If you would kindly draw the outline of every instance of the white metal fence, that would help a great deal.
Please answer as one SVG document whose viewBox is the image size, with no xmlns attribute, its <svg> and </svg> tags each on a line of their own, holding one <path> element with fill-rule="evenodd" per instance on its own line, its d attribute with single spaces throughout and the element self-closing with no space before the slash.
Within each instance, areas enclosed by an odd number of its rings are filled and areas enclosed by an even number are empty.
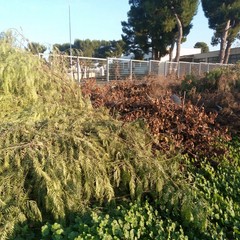
<svg viewBox="0 0 240 240">
<path fill-rule="evenodd" d="M 160 76 L 175 75 L 179 77 L 191 74 L 196 75 L 201 75 L 212 70 L 212 69 L 216 68 L 230 66 L 225 64 L 207 63 L 181 62 L 162 62 L 153 60 L 147 61 L 134 60 L 117 58 L 109 58 L 105 59 L 99 58 L 79 57 L 73 56 L 72 57 L 64 55 L 49 55 L 46 60 L 52 67 L 56 66 L 60 67 L 65 71 L 73 78 L 79 82 L 86 79 L 95 79 L 101 81 L 121 80 L 130 79 L 140 79 L 143 77 L 151 75 L 154 76 Z M 38 57 L 43 58 L 42 53 Z"/>
</svg>

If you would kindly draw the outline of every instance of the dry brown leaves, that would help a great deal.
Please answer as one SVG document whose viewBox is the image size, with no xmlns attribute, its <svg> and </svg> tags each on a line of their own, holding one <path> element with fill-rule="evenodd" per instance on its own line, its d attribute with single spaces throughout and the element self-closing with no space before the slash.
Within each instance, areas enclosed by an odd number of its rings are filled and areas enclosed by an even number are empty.
<svg viewBox="0 0 240 240">
<path fill-rule="evenodd" d="M 220 138 L 224 140 L 229 140 L 230 138 L 225 128 L 221 128 L 216 122 L 217 113 L 206 113 L 204 108 L 200 108 L 188 102 L 184 102 L 181 98 L 181 104 L 177 104 L 171 99 L 172 91 L 165 89 L 156 90 L 157 85 L 151 82 L 116 82 L 108 85 L 100 86 L 91 81 L 85 83 L 82 87 L 83 95 L 88 95 L 90 98 L 94 107 L 104 106 L 110 109 L 110 113 L 114 116 L 117 112 L 119 117 L 122 121 L 129 122 L 142 119 L 151 132 L 158 140 L 153 147 L 164 151 L 170 151 L 174 146 L 174 150 L 179 150 L 193 157 L 198 158 L 203 156 L 210 157 L 217 156 L 225 153 L 226 149 L 218 142 Z"/>
</svg>

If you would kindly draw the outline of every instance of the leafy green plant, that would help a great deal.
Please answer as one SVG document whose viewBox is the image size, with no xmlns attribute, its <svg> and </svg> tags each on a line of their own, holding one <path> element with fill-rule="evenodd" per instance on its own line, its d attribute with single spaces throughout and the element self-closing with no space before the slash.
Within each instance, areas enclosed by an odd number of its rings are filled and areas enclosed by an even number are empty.
<svg viewBox="0 0 240 240">
<path fill-rule="evenodd" d="M 184 92 L 184 91 L 188 92 L 192 90 L 194 87 L 196 90 L 197 85 L 198 87 L 199 82 L 199 78 L 194 75 L 186 75 L 184 79 L 181 81 L 181 85 L 180 90 Z"/>
<path fill-rule="evenodd" d="M 220 78 L 222 75 L 224 70 L 221 68 L 217 68 L 205 74 L 205 76 L 201 78 L 195 75 L 188 75 L 181 81 L 180 88 L 179 90 L 183 92 L 186 91 L 187 94 L 191 93 L 208 91 L 209 92 L 213 92 L 218 90 L 219 82 Z"/>
<path fill-rule="evenodd" d="M 229 163 L 229 159 L 222 160 L 220 165 L 214 167 L 210 165 L 206 162 L 202 162 L 201 167 L 199 168 L 189 168 L 188 171 L 190 173 L 192 172 L 194 176 L 194 185 L 197 190 L 196 194 L 200 196 L 206 200 L 207 206 L 208 222 L 207 231 L 211 233 L 212 240 L 213 239 L 239 239 L 240 235 L 240 206 L 239 201 L 240 195 L 239 191 L 240 183 L 240 161 L 239 148 L 240 150 L 239 139 L 233 141 L 233 145 L 230 146 L 231 163 Z"/>
<path fill-rule="evenodd" d="M 77 240 L 84 239 L 187 239 L 187 236 L 185 236 L 182 228 L 177 223 L 170 220 L 164 221 L 159 215 L 157 210 L 154 210 L 152 206 L 146 201 L 145 204 L 135 203 L 130 203 L 129 206 L 118 206 L 114 212 L 110 212 L 110 214 L 93 210 L 90 215 L 76 218 L 74 224 L 63 229 L 61 225 L 55 223 L 53 224 L 47 224 L 42 227 L 42 240 L 49 239 L 73 239 Z"/>
</svg>

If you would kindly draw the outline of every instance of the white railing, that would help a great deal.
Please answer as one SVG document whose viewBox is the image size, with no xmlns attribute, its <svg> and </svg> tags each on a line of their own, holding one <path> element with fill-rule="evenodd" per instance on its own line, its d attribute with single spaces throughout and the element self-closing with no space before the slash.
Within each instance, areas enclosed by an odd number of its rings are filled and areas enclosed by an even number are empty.
<svg viewBox="0 0 240 240">
<path fill-rule="evenodd" d="M 130 79 L 140 79 L 146 76 L 163 76 L 174 75 L 179 78 L 183 76 L 191 74 L 196 75 L 201 75 L 214 69 L 215 68 L 230 66 L 226 64 L 208 63 L 182 62 L 162 62 L 153 60 L 147 61 L 134 60 L 117 58 L 109 58 L 105 59 L 101 58 L 95 58 L 83 57 L 60 55 L 49 55 L 46 61 L 53 67 L 57 65 L 59 66 L 71 76 L 71 77 L 79 82 L 86 79 L 95 79 L 101 81 L 121 80 Z M 39 54 L 40 59 L 44 57 L 43 54 Z"/>
</svg>

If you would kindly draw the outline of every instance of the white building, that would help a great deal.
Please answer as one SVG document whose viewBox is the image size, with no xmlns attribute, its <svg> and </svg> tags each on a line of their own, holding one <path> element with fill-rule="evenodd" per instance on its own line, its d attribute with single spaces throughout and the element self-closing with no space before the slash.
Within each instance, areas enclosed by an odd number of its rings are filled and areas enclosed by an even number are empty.
<svg viewBox="0 0 240 240">
<path fill-rule="evenodd" d="M 180 57 L 180 61 L 194 62 L 198 62 L 215 63 L 219 63 L 219 56 L 220 52 L 218 49 L 217 51 L 213 51 L 206 53 L 202 53 L 196 54 L 196 53 L 189 55 L 183 55 Z M 240 62 L 240 48 L 231 48 L 228 62 L 229 64 L 238 62 L 239 60 Z"/>
<path fill-rule="evenodd" d="M 188 55 L 193 56 L 193 55 L 201 53 L 201 48 L 181 48 L 180 51 L 180 56 L 186 56 Z M 152 52 L 148 53 L 150 54 L 144 54 L 144 60 L 152 60 Z M 133 53 L 130 54 L 126 56 L 122 56 L 121 58 L 126 59 L 134 59 L 134 57 L 135 57 Z M 160 59 L 160 62 L 164 62 L 169 61 L 169 54 L 166 55 Z M 172 55 L 173 59 L 174 59 L 176 55 L 176 48 L 174 48 L 173 53 L 173 57 Z"/>
</svg>

